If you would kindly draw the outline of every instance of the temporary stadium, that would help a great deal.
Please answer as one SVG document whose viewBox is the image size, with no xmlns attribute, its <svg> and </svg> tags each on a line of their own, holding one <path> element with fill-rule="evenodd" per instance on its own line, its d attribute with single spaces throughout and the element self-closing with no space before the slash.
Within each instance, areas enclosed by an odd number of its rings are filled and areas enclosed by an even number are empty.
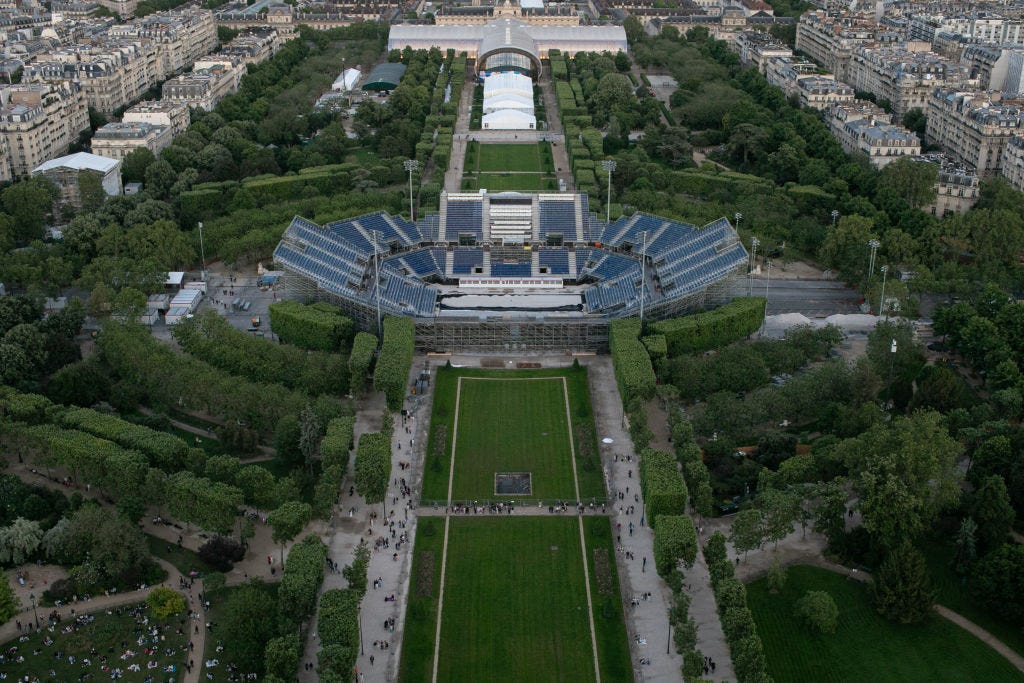
<svg viewBox="0 0 1024 683">
<path fill-rule="evenodd" d="M 727 299 L 730 280 L 743 271 L 749 257 L 732 225 L 724 217 L 703 228 L 639 212 L 607 223 L 590 212 L 587 194 L 479 193 L 442 193 L 439 213 L 425 215 L 415 222 L 381 212 L 321 225 L 295 216 L 274 253 L 275 265 L 286 272 L 281 284 L 290 298 L 327 301 L 346 309 L 361 329 L 375 331 L 381 315 L 401 315 L 415 318 L 417 346 L 424 351 L 495 351 L 520 349 L 590 351 L 607 349 L 608 319 L 641 314 L 650 319 L 669 317 Z"/>
</svg>

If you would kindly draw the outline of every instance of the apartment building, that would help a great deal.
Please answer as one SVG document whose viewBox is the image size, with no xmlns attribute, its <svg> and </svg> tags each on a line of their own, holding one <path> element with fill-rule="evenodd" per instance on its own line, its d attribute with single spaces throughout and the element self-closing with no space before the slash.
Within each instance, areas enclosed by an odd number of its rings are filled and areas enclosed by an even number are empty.
<svg viewBox="0 0 1024 683">
<path fill-rule="evenodd" d="M 800 57 L 776 57 L 770 59 L 767 64 L 765 73 L 766 79 L 770 84 L 780 87 L 788 97 L 797 95 L 797 82 L 802 78 L 816 75 L 828 77 L 834 80 L 834 76 L 828 74 L 815 63 Z"/>
<path fill-rule="evenodd" d="M 138 5 L 138 0 L 97 0 L 100 5 L 123 19 L 133 17 Z"/>
<path fill-rule="evenodd" d="M 1018 19 L 1012 19 L 986 13 L 946 15 L 940 14 L 930 15 L 921 13 L 911 16 L 907 24 L 909 37 L 914 40 L 934 41 L 938 33 L 946 33 L 957 34 L 991 44 L 1018 43 L 1024 42 L 1024 22 Z"/>
<path fill-rule="evenodd" d="M 169 128 L 173 138 L 185 132 L 190 124 L 190 112 L 186 103 L 160 100 L 148 100 L 139 103 L 126 110 L 122 118 L 123 123 L 145 123 L 155 126 L 163 126 Z"/>
<path fill-rule="evenodd" d="M 951 90 L 936 89 L 930 98 L 927 113 L 927 138 L 940 146 L 957 163 L 975 168 L 980 176 L 987 177 L 998 174 L 1002 168 L 1004 152 L 1008 142 L 1013 136 L 1021 135 L 1024 128 L 1024 100 L 1005 97 L 999 92 L 966 92 Z"/>
<path fill-rule="evenodd" d="M 909 50 L 904 46 L 885 47 L 862 47 L 855 50 L 850 61 L 846 82 L 856 90 L 873 94 L 878 101 L 885 100 L 891 104 L 895 116 L 898 121 L 909 111 L 916 108 L 925 111 L 932 91 L 937 87 L 960 88 L 974 86 L 977 82 L 971 82 L 968 68 L 949 61 L 932 52 L 917 52 Z"/>
<path fill-rule="evenodd" d="M 89 127 L 88 109 L 83 93 L 77 84 L 69 82 L 60 84 L 25 84 L 0 86 L 0 134 L 8 150 L 10 172 L 12 176 L 26 175 L 39 164 L 64 154 L 72 142 L 76 141 L 80 133 Z"/>
<path fill-rule="evenodd" d="M 258 64 L 273 56 L 281 46 L 282 42 L 281 37 L 277 30 L 270 28 L 251 29 L 244 33 L 237 36 L 231 41 L 223 46 L 219 54 L 230 59 L 236 63 L 245 65 Z"/>
<path fill-rule="evenodd" d="M 1024 137 L 1018 136 L 1014 136 L 1009 139 L 1004 149 L 1002 162 L 1001 175 L 1017 190 L 1024 191 Z"/>
<path fill-rule="evenodd" d="M 55 83 L 76 81 L 80 84 L 88 105 L 105 114 L 110 114 L 138 99 L 158 81 L 157 52 L 151 43 L 120 41 L 107 41 L 101 45 L 63 47 L 39 56 L 36 62 L 26 66 L 23 76 L 24 81 Z"/>
<path fill-rule="evenodd" d="M 54 202 L 57 214 L 62 206 L 81 207 L 80 179 L 84 175 L 98 176 L 103 192 L 109 196 L 119 196 L 123 191 L 120 171 L 122 162 L 96 155 L 80 152 L 47 161 L 32 169 L 32 174 L 45 176 L 57 187 L 60 197 Z"/>
<path fill-rule="evenodd" d="M 734 45 L 739 54 L 741 63 L 745 66 L 755 66 L 762 74 L 766 73 L 768 63 L 772 58 L 792 57 L 793 53 L 791 49 L 767 33 L 759 31 L 747 31 L 736 34 Z"/>
<path fill-rule="evenodd" d="M 108 33 L 109 38 L 147 42 L 154 46 L 158 57 L 156 80 L 162 80 L 185 70 L 195 62 L 216 48 L 218 41 L 213 13 L 209 10 L 197 9 L 186 9 L 152 14 L 111 28 Z"/>
<path fill-rule="evenodd" d="M 91 142 L 93 154 L 121 161 L 129 154 L 139 148 L 147 148 L 155 155 L 172 143 L 173 137 L 171 127 L 139 122 L 108 123 L 95 131 Z"/>
<path fill-rule="evenodd" d="M 902 127 L 891 123 L 891 116 L 875 104 L 861 99 L 832 105 L 826 118 L 830 130 L 848 153 L 860 152 L 867 155 L 873 165 L 880 168 L 902 157 L 921 155 L 921 142 L 915 134 Z"/>
<path fill-rule="evenodd" d="M 196 63 L 193 71 L 170 79 L 164 83 L 162 90 L 162 100 L 180 103 L 210 111 L 223 99 L 237 90 L 244 68 L 236 65 L 230 60 L 203 60 Z"/>
<path fill-rule="evenodd" d="M 824 111 L 830 108 L 834 103 L 852 102 L 855 98 L 855 93 L 853 88 L 830 77 L 822 76 L 807 76 L 796 80 L 796 93 L 803 107 Z"/>
<path fill-rule="evenodd" d="M 936 201 L 922 208 L 939 218 L 950 212 L 963 213 L 975 205 L 979 199 L 980 180 L 974 169 L 956 163 L 944 154 L 928 154 L 914 159 L 923 163 L 931 163 L 938 166 L 936 184 Z"/>
<path fill-rule="evenodd" d="M 801 16 L 797 26 L 795 47 L 797 51 L 803 53 L 834 74 L 838 80 L 846 81 L 848 65 L 856 48 L 875 41 L 875 27 L 860 17 L 834 17 L 821 10 L 807 12 Z"/>
</svg>

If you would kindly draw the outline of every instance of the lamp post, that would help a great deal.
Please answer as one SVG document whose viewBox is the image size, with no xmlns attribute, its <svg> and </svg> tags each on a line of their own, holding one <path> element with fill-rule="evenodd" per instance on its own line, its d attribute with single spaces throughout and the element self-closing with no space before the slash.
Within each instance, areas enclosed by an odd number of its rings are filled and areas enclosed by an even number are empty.
<svg viewBox="0 0 1024 683">
<path fill-rule="evenodd" d="M 38 614 L 36 608 L 36 597 L 34 593 L 30 593 L 30 600 L 32 605 L 34 616 L 35 627 L 38 632 L 39 629 L 39 623 Z"/>
<path fill-rule="evenodd" d="M 357 610 L 358 630 L 359 634 L 360 654 L 361 656 L 364 655 L 363 642 L 362 636 L 361 617 L 361 607 L 357 605 Z"/>
<path fill-rule="evenodd" d="M 373 229 L 372 233 L 374 246 L 374 253 L 375 259 L 374 266 L 375 288 L 375 294 L 377 314 L 377 326 L 378 336 L 382 336 L 382 322 L 380 300 L 380 265 L 378 245 L 378 236 L 381 232 Z"/>
<path fill-rule="evenodd" d="M 672 625 L 671 610 L 668 610 L 668 637 L 666 645 L 666 655 L 670 654 L 670 648 L 672 637 Z"/>
<path fill-rule="evenodd" d="M 870 247 L 869 266 L 868 279 L 869 283 L 873 274 L 873 270 L 877 251 L 880 245 L 879 241 L 875 239 L 870 239 L 867 245 Z"/>
<path fill-rule="evenodd" d="M 648 231 L 642 231 L 643 239 L 641 267 L 640 300 L 640 311 L 639 315 L 641 330 L 642 330 L 644 311 L 644 295 L 645 277 L 646 255 L 646 251 Z"/>
<path fill-rule="evenodd" d="M 201 266 L 202 278 L 205 283 L 206 279 L 205 254 L 203 232 L 203 223 L 200 221 L 198 225 L 201 253 L 201 259 L 202 261 Z"/>
<path fill-rule="evenodd" d="M 757 237 L 753 237 L 751 242 L 752 248 L 751 252 L 750 267 L 748 273 L 748 296 L 752 296 L 752 280 L 753 270 L 756 265 L 756 252 L 760 242 Z"/>
<path fill-rule="evenodd" d="M 883 274 L 883 282 L 880 303 L 879 316 L 881 313 L 885 308 L 885 290 L 888 267 L 887 265 L 881 266 L 881 271 Z M 887 321 L 887 312 L 885 318 Z"/>
<path fill-rule="evenodd" d="M 617 167 L 617 162 L 612 159 L 606 159 L 601 161 L 601 168 L 606 171 L 608 175 L 608 187 L 606 201 L 606 222 L 610 223 L 611 186 L 612 176 Z"/>
<path fill-rule="evenodd" d="M 739 230 L 740 224 L 741 221 L 743 217 L 742 213 L 738 212 L 737 211 L 734 215 L 736 225 L 735 226 L 737 231 Z"/>
<path fill-rule="evenodd" d="M 414 213 L 413 190 L 412 180 L 413 172 L 419 169 L 419 161 L 414 159 L 407 159 L 404 163 L 404 167 L 409 175 L 409 192 L 410 214 L 410 221 L 415 221 Z"/>
<path fill-rule="evenodd" d="M 839 211 L 835 209 L 831 211 L 832 225 L 835 229 L 837 220 L 840 214 L 840 212 Z"/>
<path fill-rule="evenodd" d="M 763 336 L 764 329 L 766 329 L 768 310 L 770 275 L 772 266 L 772 262 L 770 259 L 766 259 L 767 275 L 765 289 L 765 310 L 763 326 L 761 336 Z"/>
</svg>

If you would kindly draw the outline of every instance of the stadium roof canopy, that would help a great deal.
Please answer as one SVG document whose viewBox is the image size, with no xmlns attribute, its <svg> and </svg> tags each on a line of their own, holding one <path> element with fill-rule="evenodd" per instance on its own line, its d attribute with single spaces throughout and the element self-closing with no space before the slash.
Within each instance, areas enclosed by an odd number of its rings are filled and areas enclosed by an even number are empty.
<svg viewBox="0 0 1024 683">
<path fill-rule="evenodd" d="M 378 91 L 395 89 L 400 81 L 406 70 L 406 65 L 401 63 L 383 63 L 373 69 L 363 86 L 363 90 L 373 90 Z"/>
</svg>

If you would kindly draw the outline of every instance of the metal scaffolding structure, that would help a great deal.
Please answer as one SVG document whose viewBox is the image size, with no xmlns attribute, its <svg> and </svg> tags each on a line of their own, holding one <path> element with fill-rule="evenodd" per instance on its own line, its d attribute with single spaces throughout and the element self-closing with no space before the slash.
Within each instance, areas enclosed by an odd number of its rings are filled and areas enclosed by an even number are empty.
<svg viewBox="0 0 1024 683">
<path fill-rule="evenodd" d="M 469 353 L 489 353 L 542 351 L 553 352 L 608 352 L 609 321 L 614 315 L 559 315 L 555 313 L 541 314 L 523 313 L 488 313 L 477 317 L 415 317 L 416 352 Z M 377 313 L 375 307 L 323 290 L 315 281 L 286 271 L 280 283 L 285 297 L 306 302 L 323 301 L 339 307 L 351 317 L 357 330 L 377 333 Z M 728 277 L 693 295 L 667 301 L 655 301 L 647 310 L 644 317 L 650 321 L 680 316 L 692 311 L 717 306 L 730 300 L 729 292 L 737 278 L 744 277 L 741 269 Z"/>
</svg>

